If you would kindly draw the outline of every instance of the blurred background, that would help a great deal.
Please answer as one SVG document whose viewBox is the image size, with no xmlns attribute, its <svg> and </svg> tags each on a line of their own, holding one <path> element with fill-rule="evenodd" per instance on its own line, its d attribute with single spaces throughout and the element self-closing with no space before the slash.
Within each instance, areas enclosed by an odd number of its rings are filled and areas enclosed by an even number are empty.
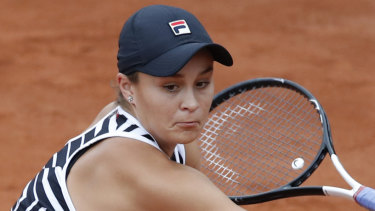
<svg viewBox="0 0 375 211">
<path fill-rule="evenodd" d="M 0 15 L 0 165 L 0 210 L 9 210 L 27 183 L 40 169 L 54 152 L 60 149 L 68 139 L 77 135 L 88 126 L 100 109 L 115 98 L 115 92 L 110 84 L 117 72 L 117 41 L 122 25 L 131 14 L 142 7 L 152 4 L 165 4 L 184 8 L 196 15 L 204 25 L 214 41 L 223 45 L 232 53 L 235 63 L 233 67 L 215 66 L 216 92 L 238 82 L 259 77 L 280 77 L 295 81 L 310 90 L 320 101 L 329 117 L 337 153 L 349 173 L 361 183 L 375 187 L 375 129 L 375 58 L 375 0 L 238 0 L 234 1 L 222 0 L 171 0 L 167 1 L 135 0 L 74 0 L 58 1 L 36 0 L 0 0 L 2 7 Z M 354 203 L 344 199 L 312 196 L 287 199 L 247 206 L 247 210 L 321 210 L 365 210 Z M 322 185 L 347 186 L 337 174 L 329 160 L 326 160 L 305 185 Z"/>
</svg>

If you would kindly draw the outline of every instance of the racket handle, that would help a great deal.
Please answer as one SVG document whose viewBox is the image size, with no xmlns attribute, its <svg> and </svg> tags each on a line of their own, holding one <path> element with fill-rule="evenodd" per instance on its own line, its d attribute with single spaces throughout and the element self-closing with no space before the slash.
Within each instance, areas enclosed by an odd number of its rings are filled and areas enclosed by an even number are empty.
<svg viewBox="0 0 375 211">
<path fill-rule="evenodd" d="M 371 188 L 362 186 L 355 195 L 355 197 L 354 198 L 357 203 L 364 207 L 373 211 L 375 211 L 375 190 Z"/>
</svg>

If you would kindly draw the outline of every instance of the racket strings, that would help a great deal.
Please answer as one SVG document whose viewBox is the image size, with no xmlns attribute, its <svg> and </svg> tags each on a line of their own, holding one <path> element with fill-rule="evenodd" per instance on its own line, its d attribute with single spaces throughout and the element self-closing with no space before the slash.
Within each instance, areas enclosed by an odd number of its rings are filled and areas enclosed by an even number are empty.
<svg viewBox="0 0 375 211">
<path fill-rule="evenodd" d="M 291 163 L 295 158 L 302 157 L 307 164 L 313 160 L 321 144 L 321 126 L 314 107 L 303 95 L 290 89 L 278 87 L 264 87 L 246 91 L 225 101 L 213 110 L 203 132 L 200 140 L 203 158 L 203 170 L 227 195 L 248 195 L 262 192 L 285 185 L 302 172 L 307 166 L 299 170 L 291 169 Z"/>
<path fill-rule="evenodd" d="M 269 104 L 281 114 L 281 115 L 271 115 L 276 112 L 273 110 L 269 111 L 271 118 L 267 119 L 267 121 L 274 121 L 273 116 L 277 120 L 281 120 L 279 125 L 276 124 L 277 127 L 281 127 L 285 131 L 291 132 L 288 134 L 281 134 L 288 137 L 293 137 L 289 134 L 296 136 L 301 136 L 296 131 L 286 127 L 287 126 L 291 127 L 295 127 L 303 131 L 310 131 L 309 129 L 306 129 L 312 119 L 316 119 L 316 113 L 310 114 L 312 113 L 307 113 L 304 107 L 307 104 L 302 104 L 307 101 L 305 98 L 285 95 L 285 96 L 280 95 L 278 99 L 281 102 L 277 104 L 271 103 Z M 291 92 L 286 89 L 278 89 L 284 91 L 284 92 L 288 91 L 287 94 L 292 94 L 296 95 L 299 93 Z M 292 117 L 299 120 L 297 124 L 293 124 L 296 122 L 286 118 L 288 117 Z M 266 95 L 271 95 L 263 90 L 262 90 L 258 90 Z M 317 135 L 316 131 L 311 131 L 312 135 Z M 264 102 L 267 100 L 262 100 L 261 97 L 256 99 Z M 285 123 L 289 123 L 285 127 L 280 123 Z M 321 127 L 316 127 L 317 130 L 321 129 Z M 273 98 L 276 98 L 275 95 L 272 95 Z M 285 106 L 290 106 L 286 109 Z M 307 117 L 303 117 L 304 114 Z M 282 115 L 283 113 L 286 115 Z"/>
<path fill-rule="evenodd" d="M 298 143 L 296 139 L 292 138 L 294 136 L 300 136 L 293 127 L 298 127 L 299 130 L 305 130 L 307 124 L 314 118 L 316 118 L 316 115 L 312 115 L 305 112 L 302 113 L 297 116 L 293 113 L 293 110 L 291 110 L 286 114 L 300 120 L 297 124 L 292 124 L 290 120 L 280 115 L 276 116 L 274 115 L 265 121 L 274 122 L 274 126 L 282 129 L 282 131 L 288 131 L 290 134 L 284 134 L 279 131 L 275 131 L 277 134 L 277 136 L 273 136 L 269 133 L 268 135 L 272 136 L 272 140 L 285 140 L 279 136 L 288 137 L 290 138 L 285 141 L 292 140 L 297 143 Z M 293 93 L 289 91 L 290 92 L 286 92 L 286 95 L 279 95 L 279 101 L 285 105 L 289 105 L 293 109 L 295 109 L 299 111 L 304 110 L 300 108 L 301 103 L 307 101 L 303 98 L 299 98 L 299 102 L 295 102 L 285 101 L 286 98 L 291 99 L 297 99 L 295 97 L 287 95 Z M 271 101 L 272 108 L 273 110 L 268 111 L 270 114 L 275 113 L 275 109 L 281 113 L 285 112 L 286 110 L 290 110 L 290 108 L 286 108 L 288 109 L 278 107 L 278 105 Z M 276 144 L 280 147 L 287 145 L 293 147 L 298 147 L 288 143 L 284 143 L 280 142 L 280 143 L 272 141 L 271 144 Z M 269 96 L 275 99 L 275 94 L 271 95 L 263 90 L 259 90 L 259 92 L 262 92 L 263 96 Z M 256 99 L 263 102 L 268 99 L 261 96 Z M 313 131 L 309 134 L 316 136 L 316 131 Z M 302 117 L 301 114 L 307 114 L 307 118 Z M 285 126 L 281 124 L 286 122 L 290 123 Z M 258 123 L 265 125 L 269 124 L 269 122 L 265 123 Z M 271 126 L 267 127 L 267 129 L 271 130 Z M 304 123 L 303 126 L 300 126 L 300 123 Z M 277 89 L 280 91 L 286 91 L 281 89 Z M 318 130 L 322 127 L 317 127 Z M 312 156 L 316 156 L 313 153 Z M 307 141 L 310 139 L 306 139 Z M 275 117 L 276 119 L 272 118 Z"/>
<path fill-rule="evenodd" d="M 264 127 L 266 132 L 263 132 L 263 134 L 267 134 L 270 137 L 258 137 L 260 141 L 257 146 L 262 145 L 262 150 L 263 156 L 271 153 L 271 155 L 274 153 L 267 151 L 270 145 L 275 145 L 271 148 L 278 148 L 278 153 L 282 153 L 277 156 L 289 156 L 282 151 L 287 151 L 284 146 L 289 143 L 282 142 L 284 141 L 278 142 L 275 140 L 284 140 L 285 134 L 280 133 L 280 131 L 272 131 L 272 128 L 277 127 L 282 129 L 282 131 L 294 131 L 287 128 L 281 123 L 291 121 L 281 116 L 271 116 L 267 121 L 273 122 L 275 125 L 271 128 L 272 126 Z M 277 112 L 283 113 L 288 109 L 277 106 L 281 103 L 276 104 L 277 100 L 282 101 L 283 105 L 289 104 L 290 105 L 299 105 L 296 103 L 292 103 L 286 102 L 282 99 L 288 98 L 291 92 L 276 93 L 271 95 L 267 92 L 262 92 L 260 96 L 256 99 L 262 102 L 267 101 L 269 96 L 272 100 L 270 104 L 274 106 L 267 112 L 270 114 Z M 276 176 L 283 181 L 275 182 L 275 180 L 270 180 L 270 183 L 273 183 L 276 187 L 281 182 L 285 184 L 288 181 L 283 178 L 288 176 L 286 169 L 279 169 L 275 167 L 272 163 L 264 163 L 265 167 L 272 169 L 274 176 Z M 268 122 L 260 124 L 268 125 L 271 123 Z M 275 94 L 279 95 L 279 98 L 275 98 Z M 278 91 L 284 91 L 286 90 L 278 89 Z M 291 123 L 287 126 L 293 126 Z M 292 112 L 288 112 L 289 115 Z M 288 137 L 291 137 L 290 133 Z M 292 144 L 288 146 L 293 146 Z"/>
</svg>

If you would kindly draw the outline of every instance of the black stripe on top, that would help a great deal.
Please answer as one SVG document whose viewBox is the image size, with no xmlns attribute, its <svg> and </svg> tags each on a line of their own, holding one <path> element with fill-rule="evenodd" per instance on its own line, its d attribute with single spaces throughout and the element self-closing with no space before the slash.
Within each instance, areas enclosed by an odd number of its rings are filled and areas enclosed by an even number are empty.
<svg viewBox="0 0 375 211">
<path fill-rule="evenodd" d="M 110 116 L 106 118 L 103 122 L 101 130 L 98 132 L 97 136 L 100 136 L 101 135 L 109 132 L 109 124 L 111 116 Z"/>
<path fill-rule="evenodd" d="M 184 163 L 183 158 L 181 154 L 182 153 L 178 153 L 179 158 L 180 160 L 180 164 L 183 164 Z"/>
<path fill-rule="evenodd" d="M 172 157 L 171 155 L 170 160 L 177 162 L 176 155 L 173 151 Z M 179 162 L 177 163 L 183 164 L 184 162 L 183 163 L 183 158 L 181 154 L 179 153 L 178 152 Z"/>
<path fill-rule="evenodd" d="M 130 132 L 137 128 L 138 128 L 140 127 L 134 124 L 131 125 L 124 130 L 126 132 Z"/>
<path fill-rule="evenodd" d="M 56 162 L 56 166 L 64 167 L 62 166 L 64 166 L 66 162 L 67 156 L 69 145 L 65 145 L 65 147 L 61 150 L 58 152 L 57 151 Z"/>
<path fill-rule="evenodd" d="M 78 137 L 78 138 L 71 142 L 70 143 L 71 146 L 70 147 L 69 157 L 73 155 L 72 154 L 81 146 L 82 137 Z"/>
<path fill-rule="evenodd" d="M 44 167 L 45 168 L 52 168 L 53 160 L 53 155 L 48 161 Z"/>
<path fill-rule="evenodd" d="M 27 189 L 26 194 L 26 198 L 20 202 L 18 209 L 19 210 L 26 210 L 29 205 L 34 201 L 35 201 L 35 197 L 33 191 L 35 180 L 34 178 L 30 183 Z"/>
<path fill-rule="evenodd" d="M 39 174 L 38 178 L 36 182 L 36 191 L 39 200 L 37 205 L 39 205 L 33 208 L 34 210 L 34 208 L 38 210 L 41 208 L 45 208 L 48 210 L 53 210 L 53 207 L 49 201 L 49 200 L 45 192 L 42 181 L 43 177 L 43 176 L 45 173 L 45 171 L 43 171 Z"/>
<path fill-rule="evenodd" d="M 55 175 L 55 170 L 53 167 L 48 173 L 48 182 L 51 187 L 53 193 L 57 200 L 60 204 L 64 211 L 65 210 L 69 210 L 69 209 L 66 203 L 60 186 L 57 180 L 56 173 Z"/>
<path fill-rule="evenodd" d="M 176 161 L 176 157 L 174 151 L 172 155 L 170 158 L 170 160 L 177 162 Z"/>
<path fill-rule="evenodd" d="M 150 134 L 145 134 L 143 135 L 142 136 L 154 142 L 156 142 Z"/>
<path fill-rule="evenodd" d="M 89 131 L 84 134 L 84 143 L 86 143 L 91 140 L 95 137 L 95 129 L 97 128 L 93 128 L 93 129 Z"/>
<path fill-rule="evenodd" d="M 125 123 L 125 122 L 129 119 L 123 115 L 119 115 L 119 113 L 116 117 L 116 121 L 117 125 L 116 129 L 117 129 Z"/>
</svg>

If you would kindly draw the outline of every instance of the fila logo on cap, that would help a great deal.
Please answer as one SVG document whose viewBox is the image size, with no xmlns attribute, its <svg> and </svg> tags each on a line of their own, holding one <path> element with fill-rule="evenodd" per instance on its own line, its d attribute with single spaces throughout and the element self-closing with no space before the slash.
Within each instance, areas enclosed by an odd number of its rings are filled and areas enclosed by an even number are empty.
<svg viewBox="0 0 375 211">
<path fill-rule="evenodd" d="M 169 22 L 169 25 L 176 36 L 186 34 L 190 34 L 191 32 L 185 20 L 176 20 L 178 21 Z"/>
</svg>

